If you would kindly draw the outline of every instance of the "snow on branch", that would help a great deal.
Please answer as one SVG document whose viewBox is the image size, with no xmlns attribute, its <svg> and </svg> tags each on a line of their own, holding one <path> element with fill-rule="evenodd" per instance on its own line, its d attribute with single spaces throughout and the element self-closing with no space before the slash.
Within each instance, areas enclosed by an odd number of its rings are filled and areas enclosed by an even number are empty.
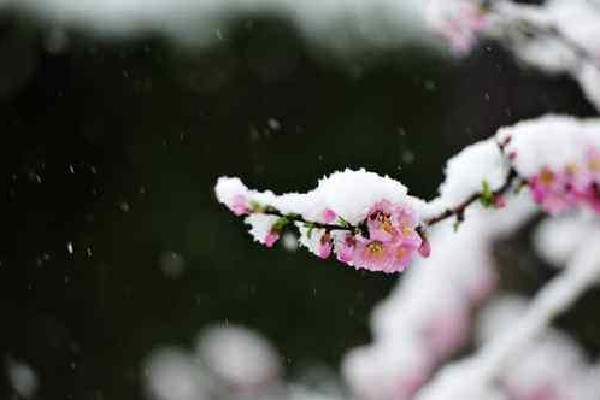
<svg viewBox="0 0 600 400">
<path fill-rule="evenodd" d="M 497 136 L 468 147 L 447 162 L 446 180 L 440 187 L 440 196 L 429 203 L 408 194 L 407 188 L 400 182 L 365 170 L 336 172 L 320 180 L 316 188 L 310 192 L 277 195 L 269 191 L 261 192 L 247 188 L 239 178 L 220 177 L 215 188 L 218 201 L 225 205 L 237 216 L 244 216 L 254 239 L 269 248 L 276 243 L 285 229 L 296 228 L 299 232 L 301 245 L 320 258 L 327 259 L 333 253 L 339 261 L 359 269 L 388 272 L 403 271 L 417 256 L 428 257 L 431 251 L 427 231 L 434 225 L 448 219 L 454 219 L 455 230 L 464 220 L 467 209 L 475 203 L 488 207 L 500 208 L 506 205 L 505 197 L 525 186 L 529 187 L 535 202 L 544 210 L 554 214 L 573 208 L 587 207 L 596 213 L 600 213 L 600 121 L 594 120 L 580 121 L 569 117 L 547 116 L 498 130 Z"/>
<path fill-rule="evenodd" d="M 443 39 L 451 53 L 458 56 L 468 54 L 479 40 L 487 37 L 495 40 L 508 49 L 522 62 L 549 73 L 568 73 L 578 82 L 589 101 L 600 110 L 600 46 L 597 39 L 600 35 L 600 7 L 596 0 L 548 0 L 542 5 L 527 5 L 508 0 L 425 0 L 424 19 L 432 32 Z"/>
<path fill-rule="evenodd" d="M 494 337 L 472 358 L 456 363 L 444 368 L 432 383 L 424 388 L 417 397 L 418 400 L 451 400 L 457 398 L 499 399 L 506 398 L 499 389 L 497 383 L 502 377 L 508 366 L 518 360 L 518 355 L 546 332 L 552 319 L 567 309 L 588 289 L 600 280 L 600 249 L 597 245 L 600 241 L 600 231 L 597 230 L 580 244 L 578 250 L 562 273 L 541 289 L 530 304 L 511 328 Z"/>
</svg>

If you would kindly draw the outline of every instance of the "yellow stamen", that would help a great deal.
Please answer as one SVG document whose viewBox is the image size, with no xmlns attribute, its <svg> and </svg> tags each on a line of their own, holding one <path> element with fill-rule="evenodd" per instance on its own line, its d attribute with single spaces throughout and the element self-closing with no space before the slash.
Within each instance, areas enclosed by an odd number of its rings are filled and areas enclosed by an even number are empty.
<svg viewBox="0 0 600 400">
<path fill-rule="evenodd" d="M 578 167 L 577 166 L 573 164 L 568 164 L 565 169 L 567 173 L 572 174 L 573 174 L 577 173 L 578 169 Z"/>
<path fill-rule="evenodd" d="M 391 222 L 388 218 L 385 218 L 382 223 L 382 224 L 381 228 L 386 232 L 391 235 L 393 235 L 395 234 L 395 230 Z"/>
<path fill-rule="evenodd" d="M 550 170 L 545 169 L 547 170 L 542 170 L 539 176 L 540 182 L 545 185 L 549 185 L 553 183 L 554 179 L 554 173 Z"/>
<path fill-rule="evenodd" d="M 366 247 L 365 251 L 366 255 L 376 256 L 379 257 L 383 255 L 384 253 L 384 247 L 382 242 L 378 241 L 371 241 Z"/>
</svg>

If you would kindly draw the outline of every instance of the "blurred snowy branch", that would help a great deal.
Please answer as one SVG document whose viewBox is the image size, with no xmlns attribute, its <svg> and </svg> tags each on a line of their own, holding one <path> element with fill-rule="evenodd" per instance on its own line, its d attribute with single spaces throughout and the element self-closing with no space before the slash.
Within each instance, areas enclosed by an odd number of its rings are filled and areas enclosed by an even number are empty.
<svg viewBox="0 0 600 400">
<path fill-rule="evenodd" d="M 251 15 L 281 15 L 289 18 L 309 40 L 329 45 L 330 49 L 348 52 L 367 47 L 396 47 L 410 43 L 421 43 L 455 55 L 467 55 L 483 37 L 492 38 L 511 50 L 520 61 L 549 73 L 567 73 L 578 82 L 589 101 L 600 109 L 600 46 L 597 39 L 600 35 L 600 6 L 597 0 L 548 0 L 542 5 L 525 5 L 509 0 L 351 0 L 197 0 L 122 0 L 118 1 L 72 0 L 0 0 L 0 10 L 4 7 L 37 16 L 56 27 L 77 27 L 90 29 L 103 34 L 122 36 L 157 30 L 187 43 L 206 45 L 226 38 L 229 22 L 233 19 Z"/>
</svg>

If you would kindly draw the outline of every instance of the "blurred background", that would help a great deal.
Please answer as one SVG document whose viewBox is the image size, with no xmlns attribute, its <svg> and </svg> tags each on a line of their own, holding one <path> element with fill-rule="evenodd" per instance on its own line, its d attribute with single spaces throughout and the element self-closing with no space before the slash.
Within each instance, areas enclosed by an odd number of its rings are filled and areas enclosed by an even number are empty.
<svg viewBox="0 0 600 400">
<path fill-rule="evenodd" d="M 400 179 L 418 196 L 432 199 L 442 178 L 444 160 L 467 144 L 491 135 L 499 126 L 551 112 L 585 116 L 595 115 L 575 83 L 563 76 L 546 76 L 516 65 L 511 56 L 493 43 L 482 43 L 465 58 L 451 59 L 414 37 L 414 30 L 394 41 L 383 31 L 384 42 L 360 41 L 378 25 L 366 27 L 355 36 L 356 21 L 298 24 L 299 13 L 244 11 L 209 21 L 201 18 L 144 24 L 119 20 L 114 28 L 109 14 L 75 20 L 62 19 L 67 1 L 31 2 L 0 4 L 0 221 L 3 232 L 0 250 L 0 355 L 4 370 L 18 361 L 35 371 L 34 391 L 16 395 L 11 375 L 3 373 L 0 398 L 101 399 L 146 398 L 142 374 L 148 355 L 161 346 L 194 349 L 198 333 L 208 326 L 248 326 L 268 339 L 282 356 L 285 375 L 295 377 L 315 366 L 336 371 L 344 351 L 369 341 L 369 312 L 403 276 L 355 271 L 331 261 L 324 262 L 290 245 L 267 251 L 252 242 L 241 223 L 216 203 L 212 189 L 218 175 L 240 176 L 251 187 L 281 192 L 312 189 L 318 178 L 335 170 L 362 167 Z M 505 282 L 524 293 L 549 276 L 543 267 L 534 269 L 512 270 Z M 586 331 L 585 317 L 566 317 L 564 326 L 578 334 L 591 352 L 600 347 L 596 328 Z M 511 245 L 528 247 L 526 234 Z"/>
</svg>

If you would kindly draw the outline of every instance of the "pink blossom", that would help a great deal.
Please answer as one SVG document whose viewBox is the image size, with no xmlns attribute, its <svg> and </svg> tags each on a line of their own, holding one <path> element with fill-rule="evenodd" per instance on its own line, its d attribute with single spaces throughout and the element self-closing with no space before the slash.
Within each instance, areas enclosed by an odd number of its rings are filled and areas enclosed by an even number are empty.
<svg viewBox="0 0 600 400">
<path fill-rule="evenodd" d="M 233 213 L 237 216 L 239 216 L 250 212 L 251 208 L 249 207 L 248 202 L 245 195 L 239 194 L 234 196 L 232 204 L 230 208 Z"/>
<path fill-rule="evenodd" d="M 395 263 L 396 259 L 396 246 L 390 245 L 378 240 L 370 240 L 360 237 L 357 241 L 353 260 L 355 267 L 374 271 L 393 272 L 397 271 Z"/>
<path fill-rule="evenodd" d="M 336 219 L 337 215 L 334 211 L 329 208 L 326 208 L 323 213 L 323 219 L 325 223 L 332 223 Z"/>
<path fill-rule="evenodd" d="M 371 240 L 387 243 L 397 242 L 400 238 L 399 226 L 400 218 L 397 208 L 393 206 L 388 200 L 382 200 L 371 207 L 367 215 L 366 223 L 369 232 L 369 236 Z"/>
<path fill-rule="evenodd" d="M 354 252 L 353 262 L 356 267 L 373 271 L 394 272 L 402 271 L 410 264 L 414 257 L 415 253 L 415 249 L 394 243 L 386 243 L 376 240 L 368 240 L 361 237 L 357 241 L 356 248 Z"/>
<path fill-rule="evenodd" d="M 504 196 L 500 195 L 494 195 L 493 199 L 494 205 L 498 208 L 504 208 L 506 205 L 506 200 Z"/>
<path fill-rule="evenodd" d="M 395 260 L 394 271 L 403 271 L 413 260 L 416 254 L 417 248 L 413 247 L 408 247 L 404 245 L 398 246 L 395 250 Z"/>
<path fill-rule="evenodd" d="M 318 256 L 323 259 L 327 259 L 330 256 L 332 248 L 332 244 L 330 234 L 331 233 L 327 232 L 321 237 L 319 247 L 319 252 Z"/>
<path fill-rule="evenodd" d="M 280 232 L 272 230 L 266 235 L 265 240 L 265 246 L 269 248 L 273 246 L 277 241 L 280 237 Z"/>
<path fill-rule="evenodd" d="M 423 236 L 422 241 L 422 242 L 418 249 L 419 254 L 423 257 L 426 258 L 430 257 L 431 249 L 430 244 L 427 238 Z"/>
<path fill-rule="evenodd" d="M 543 209 L 551 213 L 557 213 L 571 207 L 577 203 L 578 198 L 575 183 L 575 171 L 571 168 L 567 168 L 565 172 L 557 172 L 545 167 L 540 172 L 529 179 L 529 184 L 532 191 L 535 202 L 539 204 Z"/>
<path fill-rule="evenodd" d="M 395 272 L 404 270 L 412 261 L 422 244 L 422 239 L 417 231 L 417 227 L 419 222 L 416 213 L 408 206 L 397 206 L 386 200 L 382 200 L 373 205 L 367 214 L 366 221 L 368 238 L 361 236 L 357 238 L 352 261 L 357 268 L 362 268 L 374 271 Z"/>
<path fill-rule="evenodd" d="M 337 259 L 342 262 L 346 263 L 350 263 L 354 258 L 354 254 L 356 242 L 353 236 L 349 234 L 342 240 L 337 243 Z"/>
<path fill-rule="evenodd" d="M 400 232 L 401 242 L 402 246 L 407 247 L 412 249 L 416 249 L 420 248 L 422 241 L 421 237 L 417 231 L 418 221 L 416 213 L 412 209 L 404 207 L 398 211 L 400 222 L 399 221 L 400 228 Z"/>
</svg>

